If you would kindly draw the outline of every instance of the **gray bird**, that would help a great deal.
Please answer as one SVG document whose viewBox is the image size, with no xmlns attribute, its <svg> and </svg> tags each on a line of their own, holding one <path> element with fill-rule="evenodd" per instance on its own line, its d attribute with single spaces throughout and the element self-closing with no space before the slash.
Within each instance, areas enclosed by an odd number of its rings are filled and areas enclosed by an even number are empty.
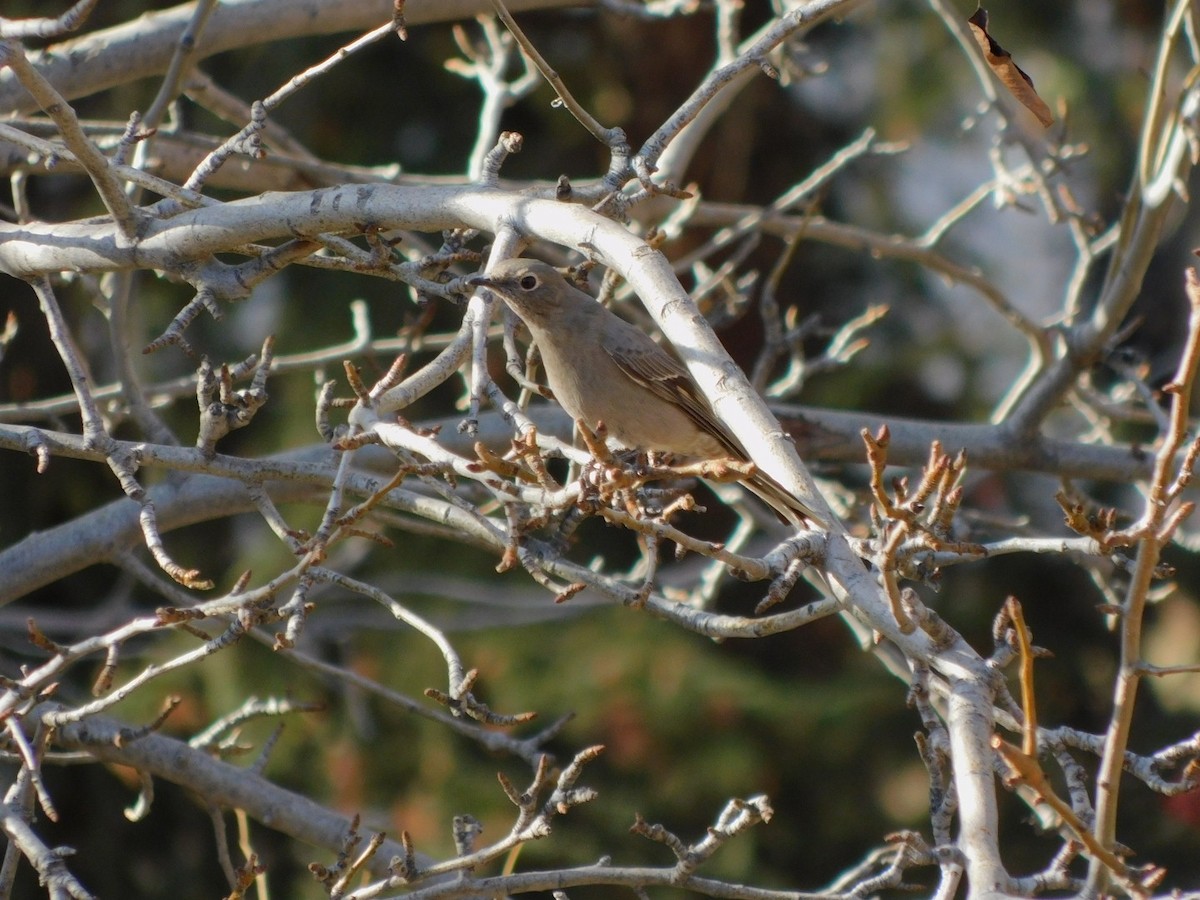
<svg viewBox="0 0 1200 900">
<path fill-rule="evenodd" d="M 687 458 L 750 460 L 743 446 L 716 415 L 684 366 L 643 332 L 614 314 L 587 294 L 570 285 L 556 269 L 543 262 L 518 258 L 500 262 L 486 275 L 469 278 L 469 285 L 486 287 L 502 298 L 525 323 L 540 351 L 549 386 L 564 411 L 592 428 L 602 421 L 610 435 L 621 445 L 632 449 L 664 451 Z M 802 518 L 822 520 L 766 473 L 757 471 L 743 483 L 794 526 L 803 526 Z"/>
</svg>

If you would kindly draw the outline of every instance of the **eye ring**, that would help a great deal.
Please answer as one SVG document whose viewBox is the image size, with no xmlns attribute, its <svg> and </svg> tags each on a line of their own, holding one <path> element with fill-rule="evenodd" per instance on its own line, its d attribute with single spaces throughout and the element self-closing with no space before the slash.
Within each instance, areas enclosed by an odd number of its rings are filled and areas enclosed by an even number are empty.
<svg viewBox="0 0 1200 900">
<path fill-rule="evenodd" d="M 526 291 L 530 291 L 538 287 L 539 281 L 535 275 L 527 274 L 519 279 L 518 283 L 521 289 Z"/>
</svg>

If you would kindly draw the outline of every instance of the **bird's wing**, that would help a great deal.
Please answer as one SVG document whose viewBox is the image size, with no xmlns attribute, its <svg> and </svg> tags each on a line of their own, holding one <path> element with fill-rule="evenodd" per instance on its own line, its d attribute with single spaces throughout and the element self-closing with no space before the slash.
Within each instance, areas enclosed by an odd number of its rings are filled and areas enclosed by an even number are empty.
<svg viewBox="0 0 1200 900">
<path fill-rule="evenodd" d="M 605 350 L 625 375 L 680 409 L 700 428 L 713 436 L 733 457 L 747 459 L 745 451 L 713 411 L 709 403 L 698 390 L 685 367 L 666 351 L 639 332 L 644 341 L 608 341 L 603 344 Z"/>
<path fill-rule="evenodd" d="M 602 342 L 602 346 L 624 374 L 666 400 L 676 405 L 701 428 L 714 436 L 731 456 L 743 460 L 750 460 L 742 445 L 716 416 L 706 398 L 701 394 L 683 365 L 639 330 L 636 337 Z M 781 521 L 799 526 L 804 523 L 795 516 L 821 521 L 807 506 L 767 473 L 759 470 L 745 484 L 775 510 Z"/>
</svg>

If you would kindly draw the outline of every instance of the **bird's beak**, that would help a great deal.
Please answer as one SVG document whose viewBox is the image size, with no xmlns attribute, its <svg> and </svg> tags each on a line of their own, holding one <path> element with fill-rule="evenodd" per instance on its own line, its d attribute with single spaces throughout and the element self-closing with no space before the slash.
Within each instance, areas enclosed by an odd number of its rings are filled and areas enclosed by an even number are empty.
<svg viewBox="0 0 1200 900">
<path fill-rule="evenodd" d="M 479 275 L 468 278 L 466 282 L 470 287 L 482 287 L 491 288 L 495 287 L 495 281 L 488 277 L 483 275 Z"/>
</svg>

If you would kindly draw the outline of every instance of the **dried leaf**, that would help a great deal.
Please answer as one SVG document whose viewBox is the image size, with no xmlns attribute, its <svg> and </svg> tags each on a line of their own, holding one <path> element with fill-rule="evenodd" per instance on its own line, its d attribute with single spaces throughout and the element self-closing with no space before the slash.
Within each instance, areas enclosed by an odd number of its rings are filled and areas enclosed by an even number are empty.
<svg viewBox="0 0 1200 900">
<path fill-rule="evenodd" d="M 1054 118 L 1048 106 L 1038 94 L 1030 77 L 1015 64 L 1010 53 L 1002 48 L 987 32 L 988 13 L 981 6 L 968 20 L 972 33 L 984 54 L 986 61 L 998 78 L 1019 102 L 1032 112 L 1044 127 L 1048 127 L 1054 122 Z"/>
</svg>

